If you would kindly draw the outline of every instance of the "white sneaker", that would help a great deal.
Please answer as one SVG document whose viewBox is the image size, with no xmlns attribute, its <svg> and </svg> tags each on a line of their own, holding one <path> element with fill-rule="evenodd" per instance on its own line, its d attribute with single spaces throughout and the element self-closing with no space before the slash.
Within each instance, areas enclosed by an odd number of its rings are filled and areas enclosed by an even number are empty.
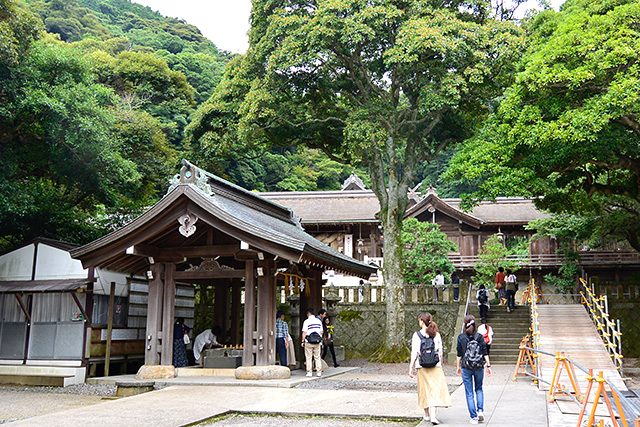
<svg viewBox="0 0 640 427">
<path fill-rule="evenodd" d="M 478 411 L 477 414 L 478 421 L 480 422 L 484 421 L 484 416 L 483 411 Z"/>
<path fill-rule="evenodd" d="M 322 375 L 322 371 L 317 371 L 317 377 L 321 377 Z"/>
<path fill-rule="evenodd" d="M 469 422 L 469 423 L 473 425 L 477 425 L 478 423 L 478 419 L 476 418 L 471 418 Z"/>
<path fill-rule="evenodd" d="M 423 416 L 423 420 L 429 422 L 430 420 L 430 416 L 425 416 L 427 415 Z"/>
<path fill-rule="evenodd" d="M 312 372 L 307 372 L 306 377 L 312 377 Z"/>
<path fill-rule="evenodd" d="M 436 425 L 440 424 L 440 421 L 434 417 L 432 417 L 431 420 L 432 425 Z"/>
</svg>

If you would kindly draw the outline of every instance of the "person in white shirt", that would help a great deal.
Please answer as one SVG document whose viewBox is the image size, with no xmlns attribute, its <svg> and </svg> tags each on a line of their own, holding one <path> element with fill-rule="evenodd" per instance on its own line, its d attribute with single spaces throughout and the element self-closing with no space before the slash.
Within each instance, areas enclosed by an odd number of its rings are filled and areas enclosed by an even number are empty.
<svg viewBox="0 0 640 427">
<path fill-rule="evenodd" d="M 444 276 L 439 269 L 435 270 L 436 275 L 434 279 L 432 281 L 434 300 L 436 303 L 439 299 L 438 298 L 438 290 L 439 288 L 443 288 L 445 284 L 445 280 Z"/>
<path fill-rule="evenodd" d="M 441 423 L 436 417 L 436 413 L 437 407 L 447 407 L 451 406 L 451 401 L 445 377 L 442 369 L 443 347 L 441 335 L 439 334 L 437 324 L 433 321 L 430 313 L 421 313 L 418 319 L 421 330 L 413 334 L 411 349 L 411 360 L 409 368 L 409 377 L 414 378 L 414 369 L 417 369 L 418 379 L 417 383 L 419 404 L 424 410 L 424 421 L 430 421 L 434 425 Z M 422 340 L 429 340 L 433 340 L 434 349 L 438 355 L 439 359 L 438 363 L 432 367 L 423 367 L 420 363 L 420 353 Z"/>
<path fill-rule="evenodd" d="M 487 354 L 491 353 L 490 352 L 490 349 L 493 339 L 494 332 L 492 328 L 487 324 L 487 320 L 486 319 L 482 319 L 481 321 L 481 325 L 478 327 L 477 332 L 482 335 L 485 341 L 487 349 Z"/>
<path fill-rule="evenodd" d="M 221 335 L 221 329 L 219 326 L 215 326 L 211 329 L 208 329 L 200 333 L 195 339 L 193 345 L 193 351 L 195 360 L 198 365 L 202 365 L 203 361 L 202 352 L 205 346 L 220 346 L 217 340 L 217 336 Z"/>
<path fill-rule="evenodd" d="M 316 317 L 312 308 L 307 309 L 307 319 L 304 321 L 302 329 L 302 345 L 304 348 L 305 353 L 307 377 L 311 377 L 313 370 L 313 362 L 315 359 L 315 364 L 318 378 L 322 373 L 322 364 L 320 350 L 322 340 L 323 328 L 321 320 Z"/>
</svg>

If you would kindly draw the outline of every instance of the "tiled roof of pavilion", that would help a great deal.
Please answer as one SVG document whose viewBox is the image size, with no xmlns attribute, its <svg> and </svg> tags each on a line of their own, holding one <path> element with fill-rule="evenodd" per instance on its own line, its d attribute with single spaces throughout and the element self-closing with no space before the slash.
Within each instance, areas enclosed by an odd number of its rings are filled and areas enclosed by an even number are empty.
<svg viewBox="0 0 640 427">
<path fill-rule="evenodd" d="M 166 231 L 162 232 L 168 235 L 172 227 L 178 229 L 178 220 L 184 213 L 189 211 L 200 220 L 222 230 L 234 238 L 249 243 L 252 247 L 294 262 L 301 262 L 367 278 L 375 269 L 327 246 L 304 232 L 299 219 L 291 209 L 253 193 L 205 171 L 184 160 L 180 174 L 175 177 L 165 197 L 143 214 L 122 228 L 104 237 L 72 251 L 72 256 L 82 260 L 85 267 L 102 263 L 116 263 L 115 257 L 126 256 L 125 249 L 133 244 L 137 244 L 135 235 L 141 235 L 154 222 L 166 223 Z M 122 249 L 116 256 L 111 252 L 100 255 L 108 246 Z"/>
<path fill-rule="evenodd" d="M 259 193 L 264 197 L 292 209 L 301 219 L 303 225 L 314 224 L 351 223 L 379 222 L 376 215 L 380 208 L 379 202 L 372 190 L 350 190 L 347 191 L 274 192 Z M 419 202 L 408 209 L 407 216 L 413 216 L 432 205 L 437 209 L 447 214 L 477 227 L 485 225 L 520 224 L 525 224 L 535 219 L 549 217 L 546 213 L 537 210 L 531 200 L 522 198 L 497 198 L 496 202 L 486 201 L 481 202 L 469 212 L 462 211 L 460 207 L 461 199 L 455 198 L 439 198 L 436 193 L 425 195 Z"/>
<path fill-rule="evenodd" d="M 376 213 L 380 210 L 378 199 L 372 190 L 345 190 L 343 191 L 283 192 L 277 192 L 261 193 L 261 196 L 287 207 L 291 209 L 301 218 L 302 224 L 360 223 L 377 223 Z"/>
</svg>

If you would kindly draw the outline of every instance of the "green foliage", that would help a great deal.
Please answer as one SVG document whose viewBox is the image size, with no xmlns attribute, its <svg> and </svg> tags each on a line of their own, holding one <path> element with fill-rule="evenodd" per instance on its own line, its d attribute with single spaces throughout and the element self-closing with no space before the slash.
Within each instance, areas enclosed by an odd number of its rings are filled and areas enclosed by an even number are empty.
<svg viewBox="0 0 640 427">
<path fill-rule="evenodd" d="M 458 251 L 457 245 L 447 239 L 446 233 L 441 232 L 438 224 L 418 221 L 414 218 L 408 218 L 403 222 L 402 241 L 404 245 L 404 275 L 406 283 L 415 284 L 429 284 L 435 277 L 435 270 L 439 269 L 446 278 L 455 270 L 453 264 L 448 257 L 448 253 Z"/>
<path fill-rule="evenodd" d="M 297 145 L 319 148 L 335 160 L 366 167 L 381 207 L 380 218 L 384 227 L 385 265 L 398 266 L 402 261 L 401 224 L 408 203 L 407 190 L 414 183 L 417 164 L 434 159 L 447 145 L 469 137 L 488 110 L 489 101 L 499 95 L 509 79 L 512 61 L 522 47 L 521 32 L 515 25 L 490 18 L 490 2 L 478 2 L 471 8 L 464 7 L 462 2 L 435 3 L 418 0 L 343 0 L 308 3 L 283 0 L 255 0 L 253 6 L 249 51 L 245 56 L 231 62 L 213 96 L 198 111 L 185 132 L 193 150 L 211 157 L 242 148 L 245 152 L 260 152 Z M 402 316 L 402 300 L 388 297 L 390 304 L 385 347 L 399 349 L 402 324 L 394 315 Z M 391 267 L 383 272 L 388 295 L 399 295 L 402 279 Z M 303 185 L 298 178 L 291 185 Z"/>
<path fill-rule="evenodd" d="M 521 61 L 521 71 L 496 113 L 486 124 L 482 132 L 454 157 L 448 176 L 478 183 L 482 190 L 476 198 L 490 198 L 500 195 L 528 195 L 538 198 L 537 207 L 559 213 L 581 216 L 591 220 L 597 217 L 602 227 L 624 238 L 636 249 L 640 251 L 640 125 L 638 121 L 640 104 L 640 36 L 637 24 L 640 13 L 640 3 L 634 0 L 607 1 L 585 0 L 568 0 L 559 12 L 548 10 L 533 18 L 526 26 L 530 35 L 528 48 Z"/>
<path fill-rule="evenodd" d="M 4 171 L 0 178 L 0 247 L 6 249 L 39 236 L 44 236 L 78 242 L 95 239 L 107 230 L 125 221 L 142 206 L 150 203 L 175 158 L 158 121 L 142 110 L 122 109 L 117 94 L 110 88 L 100 83 L 94 67 L 82 51 L 70 45 L 56 41 L 49 35 L 35 42 L 35 33 L 27 32 L 14 38 L 13 51 L 22 53 L 15 57 L 8 48 L 2 64 L 4 72 L 0 74 L 0 138 L 0 167 Z M 6 8 L 7 16 L 2 20 L 5 35 L 36 27 L 32 23 L 37 21 L 22 10 Z"/>
<path fill-rule="evenodd" d="M 581 274 L 581 270 L 578 264 L 580 259 L 578 249 L 584 247 L 598 247 L 602 242 L 598 231 L 600 224 L 597 218 L 589 219 L 585 216 L 559 214 L 545 219 L 538 219 L 528 224 L 527 229 L 537 230 L 534 239 L 545 238 L 554 238 L 558 245 L 556 252 L 564 257 L 557 275 L 548 274 L 544 276 L 545 280 L 554 286 L 557 293 L 568 293 L 573 291 Z"/>
<path fill-rule="evenodd" d="M 355 320 L 362 321 L 363 321 L 363 318 L 361 314 L 361 311 L 357 310 L 341 310 L 337 317 L 337 320 L 341 322 L 350 322 Z"/>
<path fill-rule="evenodd" d="M 484 284 L 487 289 L 495 289 L 495 277 L 499 267 L 503 267 L 505 271 L 508 269 L 515 270 L 517 266 L 516 262 L 506 258 L 512 253 L 504 246 L 503 242 L 496 234 L 487 239 L 484 243 L 478 254 L 479 261 L 474 267 L 476 274 L 471 279 L 477 284 Z"/>
</svg>

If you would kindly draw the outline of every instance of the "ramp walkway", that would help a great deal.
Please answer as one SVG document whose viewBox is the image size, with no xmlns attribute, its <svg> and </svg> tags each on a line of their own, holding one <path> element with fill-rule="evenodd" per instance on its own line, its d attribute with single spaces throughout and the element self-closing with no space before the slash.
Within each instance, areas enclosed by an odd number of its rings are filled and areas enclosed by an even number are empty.
<svg viewBox="0 0 640 427">
<path fill-rule="evenodd" d="M 552 353 L 563 352 L 578 364 L 586 369 L 593 369 L 594 374 L 602 371 L 605 378 L 621 391 L 627 391 L 626 386 L 614 364 L 595 326 L 583 305 L 550 305 L 538 304 L 540 339 L 540 350 Z M 552 381 L 556 364 L 555 358 L 547 355 L 540 355 L 541 377 L 547 381 Z M 582 393 L 586 390 L 588 382 L 584 373 L 579 370 L 575 371 Z M 569 378 L 563 370 L 560 382 L 570 387 Z M 541 390 L 549 390 L 549 385 L 540 381 Z"/>
</svg>

